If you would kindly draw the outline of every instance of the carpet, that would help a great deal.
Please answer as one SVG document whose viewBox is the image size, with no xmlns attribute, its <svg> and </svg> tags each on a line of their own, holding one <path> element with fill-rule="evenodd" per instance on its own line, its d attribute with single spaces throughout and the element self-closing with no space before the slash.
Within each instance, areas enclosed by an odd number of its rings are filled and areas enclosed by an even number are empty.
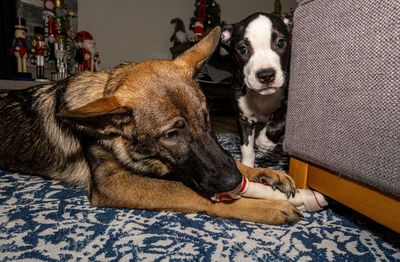
<svg viewBox="0 0 400 262">
<path fill-rule="evenodd" d="M 304 213 L 305 219 L 293 226 L 273 226 L 235 220 L 214 218 L 203 214 L 185 214 L 179 213 L 92 207 L 88 202 L 86 190 L 59 182 L 0 170 L 0 261 L 7 261 L 147 261 L 321 261 L 400 261 L 400 240 L 399 235 L 336 203 L 321 212 L 311 213 Z M 280 146 L 268 157 L 257 151 L 257 166 L 270 166 L 276 169 L 287 169 L 288 160 Z M 218 138 L 223 147 L 229 151 L 236 159 L 240 160 L 238 137 L 233 134 L 219 134 Z"/>
</svg>

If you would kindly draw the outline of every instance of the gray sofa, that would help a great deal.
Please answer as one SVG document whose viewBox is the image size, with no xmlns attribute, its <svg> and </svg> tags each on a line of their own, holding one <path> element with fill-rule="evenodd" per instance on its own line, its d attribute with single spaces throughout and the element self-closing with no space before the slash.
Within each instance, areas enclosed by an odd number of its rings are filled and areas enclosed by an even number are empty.
<svg viewBox="0 0 400 262">
<path fill-rule="evenodd" d="M 300 187 L 310 186 L 395 230 L 400 231 L 400 138 L 400 0 L 372 1 L 352 1 L 300 0 L 294 16 L 293 43 L 286 132 L 283 148 L 293 157 L 290 172 Z M 323 176 L 329 174 L 334 176 L 329 179 Z M 347 182 L 353 186 L 347 187 Z"/>
</svg>

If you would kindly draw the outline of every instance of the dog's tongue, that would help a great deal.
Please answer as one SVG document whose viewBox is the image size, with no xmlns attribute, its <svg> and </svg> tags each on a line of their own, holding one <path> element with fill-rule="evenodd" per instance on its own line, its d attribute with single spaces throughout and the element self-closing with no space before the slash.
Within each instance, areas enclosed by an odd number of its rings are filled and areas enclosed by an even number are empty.
<svg viewBox="0 0 400 262">
<path fill-rule="evenodd" d="M 234 199 L 238 199 L 242 197 L 238 194 L 238 193 L 243 191 L 246 181 L 243 177 L 242 179 L 242 182 L 234 189 L 230 191 L 226 192 L 217 193 L 212 196 L 211 199 L 213 201 L 217 202 L 226 201 L 230 201 Z"/>
</svg>

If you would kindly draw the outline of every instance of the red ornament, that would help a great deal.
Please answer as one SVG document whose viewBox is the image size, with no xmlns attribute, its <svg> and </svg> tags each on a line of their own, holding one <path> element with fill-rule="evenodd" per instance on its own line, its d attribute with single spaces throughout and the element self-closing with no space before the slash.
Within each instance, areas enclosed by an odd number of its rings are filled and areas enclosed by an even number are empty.
<svg viewBox="0 0 400 262">
<path fill-rule="evenodd" d="M 200 0 L 199 9 L 198 17 L 198 21 L 202 23 L 203 25 L 204 23 L 206 11 L 206 7 L 207 1 L 205 0 Z"/>
</svg>

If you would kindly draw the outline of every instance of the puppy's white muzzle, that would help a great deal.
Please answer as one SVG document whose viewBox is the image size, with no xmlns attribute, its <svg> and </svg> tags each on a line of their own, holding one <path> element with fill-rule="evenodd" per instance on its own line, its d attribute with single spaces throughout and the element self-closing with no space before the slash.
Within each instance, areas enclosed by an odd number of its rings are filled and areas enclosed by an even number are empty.
<svg viewBox="0 0 400 262">
<path fill-rule="evenodd" d="M 277 89 L 281 88 L 284 84 L 285 80 L 285 76 L 283 71 L 281 67 L 280 59 L 279 55 L 271 50 L 266 50 L 263 52 L 255 52 L 246 65 L 243 70 L 244 74 L 244 79 L 245 83 L 250 90 L 258 93 L 262 95 L 267 95 L 275 93 Z M 272 70 L 275 73 L 272 77 Z"/>
</svg>

